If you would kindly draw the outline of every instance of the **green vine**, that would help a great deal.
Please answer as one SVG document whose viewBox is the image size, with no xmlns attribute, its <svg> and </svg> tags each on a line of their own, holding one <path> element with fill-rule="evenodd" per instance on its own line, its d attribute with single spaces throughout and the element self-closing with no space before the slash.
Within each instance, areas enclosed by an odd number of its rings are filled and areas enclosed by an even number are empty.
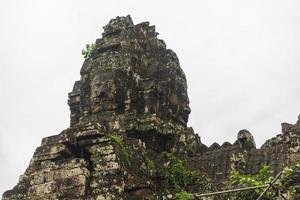
<svg viewBox="0 0 300 200">
<path fill-rule="evenodd" d="M 127 164 L 129 165 L 127 166 L 131 166 L 131 163 L 129 154 L 127 149 L 123 143 L 123 141 L 121 137 L 117 135 L 111 135 L 110 137 L 114 143 L 115 142 L 118 145 L 125 159 Z"/>
</svg>

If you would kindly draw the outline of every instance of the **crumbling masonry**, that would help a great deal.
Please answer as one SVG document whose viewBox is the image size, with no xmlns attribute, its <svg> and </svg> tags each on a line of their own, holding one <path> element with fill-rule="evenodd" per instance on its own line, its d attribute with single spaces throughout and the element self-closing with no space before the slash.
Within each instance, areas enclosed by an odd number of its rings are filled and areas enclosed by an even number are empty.
<svg viewBox="0 0 300 200">
<path fill-rule="evenodd" d="M 117 199 L 173 199 L 168 190 L 169 186 L 160 170 L 166 163 L 165 152 L 175 152 L 178 156 L 187 160 L 189 167 L 202 173 L 206 172 L 220 188 L 228 178 L 232 170 L 238 170 L 244 173 L 256 173 L 262 165 L 266 164 L 270 165 L 272 170 L 278 171 L 288 163 L 300 159 L 300 126 L 282 123 L 282 133 L 267 141 L 260 149 L 256 148 L 252 135 L 246 130 L 241 130 L 238 134 L 237 141 L 233 144 L 226 142 L 222 145 L 214 144 L 208 147 L 201 143 L 199 138 L 187 124 L 190 111 L 187 90 L 186 78 L 180 66 L 176 54 L 171 50 L 166 48 L 164 41 L 157 38 L 155 27 L 146 22 L 134 25 L 129 15 L 128 16 L 112 19 L 105 27 L 101 38 L 96 40 L 96 50 L 92 57 L 85 60 L 80 72 L 81 76 L 80 80 L 75 82 L 73 89 L 69 94 L 69 104 L 71 112 L 71 119 L 70 128 L 63 130 L 60 134 L 44 138 L 40 146 L 36 150 L 25 173 L 20 176 L 19 182 L 13 189 L 3 193 L 3 199 L 70 199 L 109 200 Z M 122 138 L 122 144 L 115 142 L 111 136 Z M 197 185 L 192 190 L 197 191 Z"/>
</svg>

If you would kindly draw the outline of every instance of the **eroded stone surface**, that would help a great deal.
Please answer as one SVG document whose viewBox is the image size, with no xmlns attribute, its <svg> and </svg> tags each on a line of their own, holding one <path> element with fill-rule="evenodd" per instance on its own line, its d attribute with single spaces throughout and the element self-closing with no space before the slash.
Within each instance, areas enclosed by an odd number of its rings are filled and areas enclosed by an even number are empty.
<svg viewBox="0 0 300 200">
<path fill-rule="evenodd" d="M 190 167 L 202 173 L 206 173 L 221 187 L 223 182 L 227 180 L 232 170 L 238 170 L 244 173 L 256 173 L 263 164 L 269 164 L 273 170 L 278 171 L 287 163 L 300 159 L 300 125 L 282 124 L 282 133 L 266 142 L 260 149 L 256 148 L 253 137 L 249 131 L 243 130 L 239 131 L 237 141 L 233 144 L 226 142 L 221 145 L 215 143 L 209 147 L 201 143 L 199 136 L 195 134 L 192 128 L 186 127 L 190 111 L 186 80 L 176 55 L 172 50 L 168 49 L 163 41 L 157 38 L 155 27 L 146 22 L 135 25 L 129 16 L 113 19 L 105 27 L 101 38 L 96 40 L 96 51 L 91 58 L 86 59 L 80 72 L 81 76 L 80 80 L 75 82 L 73 89 L 69 94 L 69 104 L 71 112 L 71 119 L 70 126 L 59 134 L 42 139 L 41 147 L 37 148 L 24 174 L 20 176 L 19 182 L 13 189 L 3 193 L 3 199 L 89 199 L 94 200 L 175 199 L 174 194 L 169 193 L 170 187 L 165 179 L 163 169 L 168 162 L 165 156 L 165 152 L 173 151 L 180 157 L 186 159 Z M 121 144 L 116 141 L 112 136 L 118 136 L 121 140 Z"/>
<path fill-rule="evenodd" d="M 204 148 L 200 153 L 189 156 L 190 161 L 189 163 L 191 167 L 199 171 L 206 171 L 210 177 L 213 178 L 216 183 L 221 186 L 228 178 L 233 170 L 237 170 L 242 173 L 251 174 L 256 174 L 263 165 L 269 165 L 271 169 L 276 173 L 283 169 L 287 165 L 295 161 L 300 160 L 300 125 L 294 124 L 282 123 L 282 133 L 264 143 L 261 148 L 257 149 L 254 142 L 253 137 L 249 131 L 245 130 L 241 130 L 238 134 L 237 141 L 232 144 L 226 142 L 221 146 L 216 143 L 208 148 Z"/>
<path fill-rule="evenodd" d="M 17 186 L 3 195 L 3 199 L 128 199 L 141 198 L 156 199 L 161 197 L 163 192 L 159 181 L 154 181 L 161 175 L 149 169 L 149 162 L 163 164 L 163 152 L 176 149 L 184 155 L 186 151 L 186 144 L 190 142 L 188 152 L 197 151 L 198 141 L 192 129 L 186 127 L 190 110 L 185 76 L 179 65 L 178 58 L 172 50 L 168 49 L 163 41 L 157 38 L 157 33 L 154 26 L 150 26 L 148 22 L 134 25 L 132 19 L 128 16 L 114 18 L 105 27 L 101 38 L 96 40 L 96 51 L 91 58 L 86 59 L 80 72 L 81 76 L 80 80 L 75 82 L 73 89 L 69 94 L 69 104 L 71 112 L 71 126 L 58 135 L 48 137 L 43 139 L 41 146 L 37 148 L 27 170 L 20 180 Z M 111 135 L 118 135 L 123 141 L 124 145 L 129 152 L 130 166 L 121 146 L 111 139 Z"/>
</svg>

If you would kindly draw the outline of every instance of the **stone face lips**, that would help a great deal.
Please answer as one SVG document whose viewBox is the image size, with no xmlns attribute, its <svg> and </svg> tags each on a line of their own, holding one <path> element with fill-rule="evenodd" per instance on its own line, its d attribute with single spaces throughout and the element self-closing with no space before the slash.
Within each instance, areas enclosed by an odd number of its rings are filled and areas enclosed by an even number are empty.
<svg viewBox="0 0 300 200">
<path fill-rule="evenodd" d="M 208 174 L 219 187 L 227 180 L 232 170 L 238 170 L 244 173 L 256 173 L 263 164 L 270 164 L 273 170 L 278 171 L 287 163 L 300 159 L 300 125 L 282 124 L 282 134 L 266 142 L 260 149 L 256 149 L 254 139 L 249 131 L 243 130 L 239 131 L 237 140 L 233 145 L 226 141 L 222 146 L 216 143 L 208 147 L 201 143 L 199 136 L 195 134 L 192 128 L 187 127 L 188 118 L 190 111 L 186 80 L 176 55 L 172 50 L 167 49 L 165 43 L 158 38 L 154 26 L 150 26 L 148 22 L 134 25 L 129 15 L 128 16 L 112 19 L 105 27 L 101 38 L 96 40 L 96 49 L 91 58 L 86 59 L 80 72 L 81 76 L 80 80 L 75 82 L 73 89 L 69 94 L 69 104 L 71 113 L 70 126 L 59 134 L 42 139 L 41 147 L 36 149 L 28 167 L 16 186 L 3 194 L 3 199 L 64 199 L 115 200 L 126 199 L 130 200 L 141 199 L 174 199 L 174 194 L 169 194 L 172 189 L 165 176 L 163 169 L 169 162 L 166 158 L 166 152 L 175 152 L 178 157 L 185 159 L 190 167 L 197 171 Z M 195 185 L 193 191 L 198 193 L 200 188 Z"/>
</svg>

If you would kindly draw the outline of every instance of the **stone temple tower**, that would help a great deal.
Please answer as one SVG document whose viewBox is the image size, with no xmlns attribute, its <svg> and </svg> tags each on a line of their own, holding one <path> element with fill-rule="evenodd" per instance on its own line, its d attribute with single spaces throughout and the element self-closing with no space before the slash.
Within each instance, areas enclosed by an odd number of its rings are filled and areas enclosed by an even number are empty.
<svg viewBox="0 0 300 200">
<path fill-rule="evenodd" d="M 145 198 L 160 199 L 162 195 L 163 180 L 157 181 L 161 175 L 149 173 L 149 162 L 162 165 L 164 159 L 163 152 L 174 150 L 184 155 L 187 148 L 186 144 L 189 140 L 189 151 L 195 151 L 198 141 L 192 130 L 186 127 L 190 111 L 187 90 L 186 78 L 180 66 L 176 54 L 171 50 L 166 48 L 164 41 L 158 39 L 155 27 L 146 22 L 134 25 L 130 16 L 113 19 L 105 26 L 102 37 L 95 42 L 96 47 L 92 57 L 86 59 L 80 72 L 81 76 L 80 80 L 75 82 L 73 89 L 69 94 L 69 104 L 71 113 L 70 126 L 58 135 L 51 136 L 43 139 L 41 146 L 37 148 L 27 170 L 20 178 L 18 185 L 3 195 L 3 199 L 141 199 Z M 122 143 L 118 142 L 115 138 L 120 138 Z"/>
<path fill-rule="evenodd" d="M 73 90 L 69 93 L 70 119 L 70 126 L 57 135 L 44 138 L 41 145 L 37 147 L 26 171 L 20 176 L 18 184 L 13 188 L 3 194 L 3 200 L 13 200 L 28 199 L 32 200 L 57 199 L 73 200 L 77 199 L 92 200 L 167 200 L 175 199 L 175 187 L 167 170 L 171 162 L 169 155 L 176 155 L 176 159 L 185 160 L 186 168 L 194 170 L 199 175 L 196 181 L 184 188 L 186 191 L 198 193 L 202 191 L 203 184 L 199 177 L 204 174 L 210 178 L 216 187 L 222 188 L 234 169 L 246 174 L 256 174 L 263 165 L 269 165 L 274 172 L 280 171 L 286 164 L 300 160 L 300 123 L 294 124 L 282 123 L 282 133 L 267 141 L 261 148 L 257 149 L 253 137 L 247 129 L 239 131 L 237 139 L 233 144 L 225 142 L 221 145 L 215 143 L 208 147 L 201 143 L 199 138 L 187 124 L 190 111 L 186 79 L 175 53 L 171 50 L 166 48 L 164 41 L 158 39 L 155 27 L 146 22 L 134 25 L 130 16 L 113 18 L 105 27 L 101 38 L 96 40 L 95 47 L 90 56 L 86 58 L 80 71 L 81 77 L 74 85 Z"/>
<path fill-rule="evenodd" d="M 157 34 L 154 26 L 149 26 L 148 21 L 135 26 L 128 15 L 127 17 L 119 17 L 110 21 L 104 28 L 103 38 L 96 40 L 96 52 L 92 58 L 85 61 L 81 70 L 81 79 L 75 83 L 73 90 L 69 95 L 70 98 L 69 103 L 71 111 L 71 128 L 89 122 L 114 122 L 118 121 L 126 130 L 148 130 L 147 124 L 153 123 L 153 129 L 164 129 L 164 132 L 173 131 L 166 125 L 170 123 L 185 127 L 188 120 L 188 116 L 190 112 L 186 81 L 185 75 L 179 65 L 178 59 L 176 55 L 172 50 L 166 49 L 165 43 L 157 38 Z"/>
</svg>

